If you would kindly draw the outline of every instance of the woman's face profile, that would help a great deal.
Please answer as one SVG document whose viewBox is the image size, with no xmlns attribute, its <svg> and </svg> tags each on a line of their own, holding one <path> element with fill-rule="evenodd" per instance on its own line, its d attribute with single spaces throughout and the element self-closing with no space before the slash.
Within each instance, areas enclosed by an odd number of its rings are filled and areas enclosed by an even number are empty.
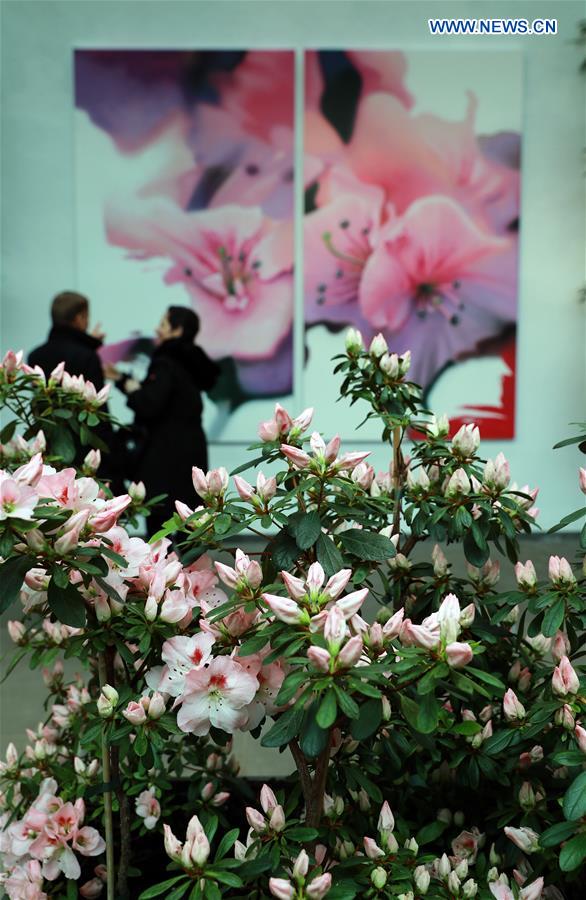
<svg viewBox="0 0 586 900">
<path fill-rule="evenodd" d="M 162 317 L 160 322 L 156 330 L 157 343 L 160 344 L 170 339 L 182 336 L 181 335 L 183 330 L 180 326 L 174 328 L 172 327 L 168 317 L 168 313 L 165 313 Z"/>
</svg>

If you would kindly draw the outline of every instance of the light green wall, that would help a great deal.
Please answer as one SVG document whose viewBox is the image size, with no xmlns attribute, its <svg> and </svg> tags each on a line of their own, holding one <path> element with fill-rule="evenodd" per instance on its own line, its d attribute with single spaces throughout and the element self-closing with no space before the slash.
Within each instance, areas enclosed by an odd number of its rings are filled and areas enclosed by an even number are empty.
<svg viewBox="0 0 586 900">
<path fill-rule="evenodd" d="M 390 0 L 351 2 L 307 2 L 300 0 L 168 2 L 129 0 L 66 2 L 6 0 L 2 4 L 2 345 L 29 348 L 42 340 L 47 330 L 47 302 L 55 292 L 76 284 L 73 158 L 72 51 L 73 47 L 303 47 L 444 48 L 454 49 L 516 47 L 525 54 L 525 75 L 520 315 L 518 345 L 517 438 L 501 446 L 511 460 L 514 477 L 541 487 L 542 525 L 547 527 L 579 504 L 575 472 L 580 459 L 575 449 L 552 453 L 552 443 L 569 433 L 568 422 L 586 417 L 585 310 L 576 300 L 585 278 L 585 199 L 582 154 L 585 140 L 585 79 L 579 77 L 580 50 L 575 46 L 576 24 L 586 13 L 583 0 L 549 3 L 517 0 L 464 2 L 426 2 Z M 558 17 L 559 35 L 544 37 L 432 37 L 427 29 L 428 16 Z M 212 463 L 234 467 L 241 459 L 241 448 L 233 446 L 212 447 Z M 100 319 L 114 333 L 116 310 L 114 300 L 110 309 L 100 311 Z M 373 461 L 383 468 L 389 455 L 379 447 Z M 488 456 L 500 449 L 488 443 L 483 446 Z M 314 399 L 297 396 L 298 404 Z"/>
</svg>

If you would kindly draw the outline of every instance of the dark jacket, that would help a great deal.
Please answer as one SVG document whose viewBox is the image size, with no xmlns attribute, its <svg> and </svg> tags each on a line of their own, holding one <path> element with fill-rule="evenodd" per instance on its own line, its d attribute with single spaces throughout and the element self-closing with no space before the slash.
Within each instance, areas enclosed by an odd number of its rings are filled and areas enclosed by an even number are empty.
<svg viewBox="0 0 586 900">
<path fill-rule="evenodd" d="M 97 351 L 101 345 L 101 341 L 89 334 L 69 326 L 63 325 L 54 325 L 49 334 L 47 342 L 33 350 L 29 357 L 29 365 L 39 365 L 47 376 L 60 362 L 64 361 L 66 370 L 69 374 L 82 376 L 93 383 L 98 391 L 104 386 L 104 379 L 102 367 Z"/>
<path fill-rule="evenodd" d="M 207 470 L 207 444 L 201 422 L 202 406 L 201 391 L 208 391 L 214 386 L 220 371 L 218 366 L 198 347 L 181 339 L 173 339 L 165 342 L 155 349 L 146 378 L 139 389 L 127 395 L 127 404 L 135 413 L 135 426 L 138 437 L 138 451 L 134 471 L 127 471 L 128 478 L 145 483 L 148 499 L 165 492 L 168 496 L 158 515 L 151 516 L 149 523 L 151 534 L 158 524 L 174 512 L 174 502 L 177 498 L 192 507 L 198 500 L 193 487 L 191 472 L 194 465 Z M 118 386 L 124 391 L 124 380 Z"/>
</svg>

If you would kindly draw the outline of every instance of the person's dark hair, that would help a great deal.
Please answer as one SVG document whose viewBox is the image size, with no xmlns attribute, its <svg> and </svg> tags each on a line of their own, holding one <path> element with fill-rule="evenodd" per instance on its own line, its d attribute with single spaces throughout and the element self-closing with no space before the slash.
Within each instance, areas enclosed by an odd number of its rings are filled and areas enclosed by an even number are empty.
<svg viewBox="0 0 586 900">
<path fill-rule="evenodd" d="M 200 321 L 198 316 L 192 309 L 182 306 L 170 306 L 167 311 L 168 320 L 172 328 L 182 327 L 183 331 L 182 340 L 193 342 L 199 331 L 200 325 Z"/>
<path fill-rule="evenodd" d="M 51 307 L 51 317 L 54 325 L 67 325 L 72 323 L 78 314 L 87 312 L 89 308 L 89 301 L 85 296 L 73 291 L 65 291 L 60 293 L 53 299 Z"/>
</svg>

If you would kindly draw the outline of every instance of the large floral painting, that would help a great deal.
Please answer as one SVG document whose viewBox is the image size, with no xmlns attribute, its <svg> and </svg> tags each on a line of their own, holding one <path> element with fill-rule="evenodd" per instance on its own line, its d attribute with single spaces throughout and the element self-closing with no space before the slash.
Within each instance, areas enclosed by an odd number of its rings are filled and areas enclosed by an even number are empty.
<svg viewBox="0 0 586 900">
<path fill-rule="evenodd" d="M 276 399 L 285 400 L 292 390 L 294 143 L 294 55 L 292 51 L 223 51 L 81 50 L 75 52 L 77 254 L 79 287 L 90 295 L 95 315 L 105 323 L 111 343 L 105 356 L 131 364 L 137 347 L 144 350 L 162 312 L 168 305 L 190 303 L 202 319 L 199 341 L 210 356 L 221 362 L 223 375 L 205 414 L 210 440 L 249 440 L 253 435 L 250 423 L 269 415 Z"/>
<path fill-rule="evenodd" d="M 305 142 L 307 189 L 305 196 L 304 281 L 307 355 L 306 384 L 314 384 L 327 356 L 340 347 L 337 332 L 349 325 L 359 328 L 367 340 L 381 330 L 394 352 L 412 351 L 410 377 L 424 387 L 435 408 L 445 408 L 455 428 L 469 420 L 480 421 L 484 438 L 511 438 L 514 434 L 515 331 L 517 316 L 521 70 L 517 53 L 450 52 L 346 51 L 306 52 L 305 57 Z M 350 415 L 345 424 L 352 432 L 356 423 Z"/>
</svg>

